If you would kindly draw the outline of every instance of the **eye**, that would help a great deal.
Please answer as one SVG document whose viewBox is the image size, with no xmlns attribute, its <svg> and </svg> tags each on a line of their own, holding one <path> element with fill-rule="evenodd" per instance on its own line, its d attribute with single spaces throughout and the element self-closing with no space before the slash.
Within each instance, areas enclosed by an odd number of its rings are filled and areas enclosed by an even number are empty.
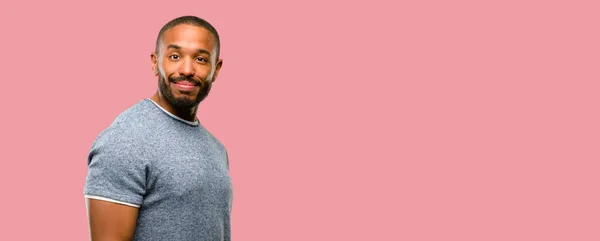
<svg viewBox="0 0 600 241">
<path fill-rule="evenodd" d="M 196 61 L 203 63 L 209 62 L 208 61 L 206 58 L 202 57 L 198 57 L 197 56 Z"/>
<path fill-rule="evenodd" d="M 174 60 L 179 60 L 180 57 L 178 55 L 174 54 L 173 54 L 169 56 L 169 59 Z"/>
</svg>

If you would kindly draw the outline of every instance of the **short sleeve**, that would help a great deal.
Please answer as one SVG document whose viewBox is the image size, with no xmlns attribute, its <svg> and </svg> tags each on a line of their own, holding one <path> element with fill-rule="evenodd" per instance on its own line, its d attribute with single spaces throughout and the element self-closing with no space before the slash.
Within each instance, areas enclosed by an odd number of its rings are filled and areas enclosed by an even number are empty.
<svg viewBox="0 0 600 241">
<path fill-rule="evenodd" d="M 88 169 L 84 189 L 84 195 L 104 198 L 136 205 L 141 205 L 146 191 L 146 179 L 148 167 L 147 163 L 140 158 L 139 151 L 136 147 L 134 140 L 124 140 L 123 136 L 115 135 L 111 135 L 111 131 L 105 131 L 98 136 L 92 147 L 88 156 Z"/>
</svg>

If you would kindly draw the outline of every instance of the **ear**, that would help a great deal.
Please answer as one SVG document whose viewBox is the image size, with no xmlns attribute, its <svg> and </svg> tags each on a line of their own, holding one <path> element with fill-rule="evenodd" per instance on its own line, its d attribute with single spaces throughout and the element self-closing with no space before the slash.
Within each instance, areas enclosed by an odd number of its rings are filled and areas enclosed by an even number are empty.
<svg viewBox="0 0 600 241">
<path fill-rule="evenodd" d="M 152 70 L 154 75 L 157 76 L 159 75 L 158 66 L 158 62 L 157 64 L 158 58 L 158 57 L 156 53 L 154 52 L 152 52 L 150 58 L 151 56 Z"/>
<path fill-rule="evenodd" d="M 213 82 L 212 80 L 213 84 L 216 80 L 220 69 L 221 69 L 223 62 L 223 60 L 221 59 L 219 59 L 216 64 L 215 72 L 213 76 Z"/>
</svg>

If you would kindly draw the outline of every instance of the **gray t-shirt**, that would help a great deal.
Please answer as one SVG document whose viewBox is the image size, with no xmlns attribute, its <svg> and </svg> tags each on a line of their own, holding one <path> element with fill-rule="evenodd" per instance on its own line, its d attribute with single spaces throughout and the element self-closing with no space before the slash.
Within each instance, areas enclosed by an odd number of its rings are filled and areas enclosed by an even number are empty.
<svg viewBox="0 0 600 241">
<path fill-rule="evenodd" d="M 109 127 L 100 133 L 93 144 L 88 157 L 88 171 L 83 193 L 88 197 L 113 201 L 139 207 L 138 218 L 133 240 L 154 241 L 180 240 L 182 241 L 201 240 L 213 241 L 220 240 L 230 241 L 230 217 L 232 202 L 232 189 L 227 152 L 223 145 L 200 124 L 187 122 L 165 111 L 149 99 L 144 99 L 119 115 Z"/>
</svg>

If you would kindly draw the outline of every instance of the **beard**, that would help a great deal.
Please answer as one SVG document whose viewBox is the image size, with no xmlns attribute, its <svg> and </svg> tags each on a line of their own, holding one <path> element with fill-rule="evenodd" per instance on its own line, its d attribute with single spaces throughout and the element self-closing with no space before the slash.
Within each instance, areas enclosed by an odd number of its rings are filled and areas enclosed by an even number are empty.
<svg viewBox="0 0 600 241">
<path fill-rule="evenodd" d="M 191 77 L 182 76 L 178 77 L 169 76 L 168 82 L 162 74 L 159 74 L 159 90 L 161 94 L 173 107 L 178 108 L 193 108 L 197 106 L 200 102 L 204 100 L 210 91 L 212 82 L 212 78 L 208 78 L 204 81 L 195 79 Z M 187 81 L 195 84 L 200 87 L 197 95 L 191 98 L 187 95 L 176 97 L 171 87 L 170 83 L 176 83 L 180 81 Z"/>
</svg>

